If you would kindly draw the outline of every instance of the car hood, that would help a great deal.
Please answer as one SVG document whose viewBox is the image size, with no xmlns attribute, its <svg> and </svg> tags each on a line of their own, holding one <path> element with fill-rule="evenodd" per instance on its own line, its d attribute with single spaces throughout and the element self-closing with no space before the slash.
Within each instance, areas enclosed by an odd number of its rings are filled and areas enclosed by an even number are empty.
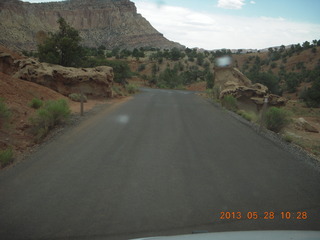
<svg viewBox="0 0 320 240">
<path fill-rule="evenodd" d="M 278 230 L 272 230 L 270 231 L 238 231 L 226 232 L 208 233 L 204 233 L 185 235 L 157 237 L 153 237 L 133 239 L 131 240 L 192 240 L 234 240 L 232 239 L 241 240 L 273 240 L 320 240 L 320 231 L 312 231 Z"/>
</svg>

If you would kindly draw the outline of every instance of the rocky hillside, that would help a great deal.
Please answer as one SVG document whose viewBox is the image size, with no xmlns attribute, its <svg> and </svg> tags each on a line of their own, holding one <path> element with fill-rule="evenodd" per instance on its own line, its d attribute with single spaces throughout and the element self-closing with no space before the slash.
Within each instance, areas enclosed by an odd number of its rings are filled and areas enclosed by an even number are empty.
<svg viewBox="0 0 320 240">
<path fill-rule="evenodd" d="M 244 71 L 250 71 L 253 67 L 259 65 L 261 72 L 266 72 L 270 71 L 277 75 L 282 69 L 288 72 L 295 72 L 297 73 L 303 70 L 312 70 L 319 65 L 320 61 L 320 46 L 316 46 L 311 48 L 297 50 L 293 51 L 288 49 L 284 51 L 275 51 L 251 53 L 243 54 L 234 54 L 233 58 L 235 62 L 235 66 Z"/>
<path fill-rule="evenodd" d="M 180 44 L 167 40 L 164 36 L 151 26 L 149 22 L 138 13 L 134 3 L 128 0 L 70 0 L 61 2 L 39 3 L 30 3 L 17 0 L 0 0 L 0 44 L 18 50 L 32 50 L 36 49 L 37 43 L 41 41 L 48 32 L 54 32 L 58 29 L 57 18 L 62 17 L 73 27 L 79 31 L 83 41 L 83 45 L 90 47 L 98 47 L 102 45 L 110 49 L 117 47 L 132 49 L 142 47 L 170 48 L 175 47 L 181 47 Z"/>
</svg>

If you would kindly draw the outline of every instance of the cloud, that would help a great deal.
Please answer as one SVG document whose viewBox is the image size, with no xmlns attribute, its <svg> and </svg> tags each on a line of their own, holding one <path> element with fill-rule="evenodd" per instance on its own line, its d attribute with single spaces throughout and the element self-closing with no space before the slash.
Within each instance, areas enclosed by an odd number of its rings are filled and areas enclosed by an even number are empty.
<svg viewBox="0 0 320 240">
<path fill-rule="evenodd" d="M 189 47 L 197 47 L 204 48 L 209 50 L 213 49 L 228 48 L 232 49 L 253 48 L 260 49 L 274 46 L 287 45 L 294 43 L 301 43 L 307 40 L 310 41 L 314 39 L 318 39 L 320 34 L 320 24 L 314 24 L 293 22 L 283 18 L 257 17 L 249 17 L 213 14 L 195 11 L 187 8 L 164 5 L 160 8 L 155 3 L 151 3 L 143 0 L 136 0 L 136 5 L 139 12 L 160 32 L 164 34 L 164 36 L 170 40 L 178 42 Z"/>
<path fill-rule="evenodd" d="M 218 0 L 218 5 L 216 5 L 220 8 L 231 9 L 241 9 L 244 4 L 245 6 L 245 0 Z"/>
<path fill-rule="evenodd" d="M 254 1 L 250 1 L 250 4 L 256 4 L 256 2 Z"/>
</svg>

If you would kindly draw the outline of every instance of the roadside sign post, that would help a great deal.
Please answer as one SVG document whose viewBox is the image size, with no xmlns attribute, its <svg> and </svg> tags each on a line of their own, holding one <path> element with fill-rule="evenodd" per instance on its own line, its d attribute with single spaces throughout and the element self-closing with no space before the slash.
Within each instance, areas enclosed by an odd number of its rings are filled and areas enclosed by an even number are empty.
<svg viewBox="0 0 320 240">
<path fill-rule="evenodd" d="M 264 123 L 265 121 L 265 114 L 268 104 L 268 97 L 265 97 L 264 99 L 263 106 L 261 110 L 260 117 L 260 126 L 259 131 L 261 131 Z"/>
<path fill-rule="evenodd" d="M 84 108 L 84 101 L 83 92 L 81 88 L 80 91 L 80 115 L 83 116 Z"/>
</svg>

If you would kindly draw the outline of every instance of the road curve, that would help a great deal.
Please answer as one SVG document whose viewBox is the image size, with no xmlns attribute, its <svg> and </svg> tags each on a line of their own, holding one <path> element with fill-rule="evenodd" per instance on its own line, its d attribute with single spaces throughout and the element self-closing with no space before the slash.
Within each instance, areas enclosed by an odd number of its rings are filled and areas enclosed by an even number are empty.
<svg viewBox="0 0 320 240">
<path fill-rule="evenodd" d="M 287 152 L 269 140 L 259 135 L 250 128 L 232 117 L 224 111 L 191 92 L 167 90 L 144 89 L 132 99 L 116 107 L 106 106 L 101 112 L 70 129 L 47 144 L 25 161 L 12 168 L 0 172 L 0 239 L 125 239 L 161 235 L 187 234 L 197 230 L 218 231 L 253 230 L 320 230 L 320 172 L 304 161 L 291 153 Z M 227 212 L 237 212 L 230 215 L 226 214 L 224 219 L 220 219 L 221 215 Z"/>
</svg>

